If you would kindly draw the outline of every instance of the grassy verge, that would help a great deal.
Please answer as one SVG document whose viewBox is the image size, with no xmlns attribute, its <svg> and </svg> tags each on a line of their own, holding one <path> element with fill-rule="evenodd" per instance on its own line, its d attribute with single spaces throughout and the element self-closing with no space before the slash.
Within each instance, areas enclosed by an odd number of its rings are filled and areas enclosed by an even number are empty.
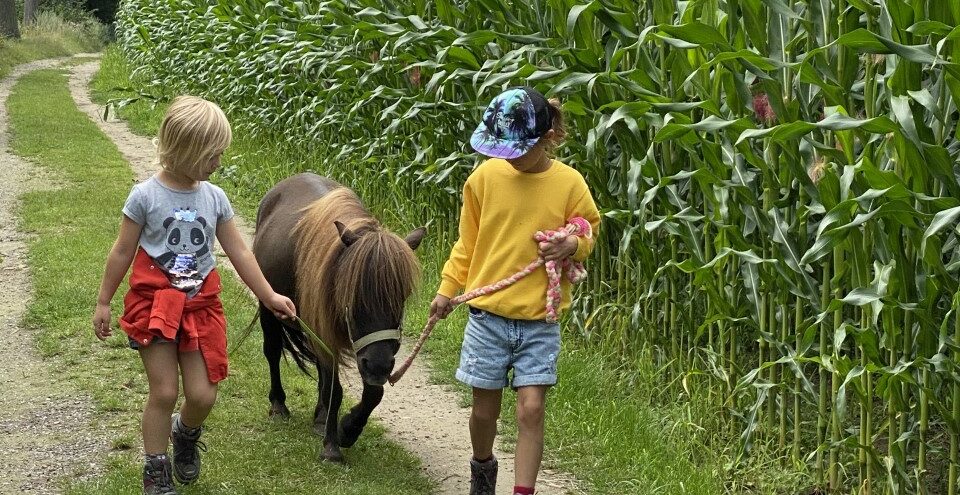
<svg viewBox="0 0 960 495">
<path fill-rule="evenodd" d="M 35 24 L 24 29 L 20 40 L 12 40 L 0 38 L 0 78 L 5 77 L 14 66 L 39 59 L 71 55 L 76 53 L 97 51 L 102 48 L 102 41 L 104 37 L 103 26 L 91 20 L 85 23 L 74 23 L 63 20 L 51 13 L 42 13 Z"/>
<path fill-rule="evenodd" d="M 28 324 L 37 328 L 40 352 L 59 364 L 64 376 L 92 395 L 105 414 L 101 428 L 113 449 L 105 476 L 93 481 L 69 486 L 68 494 L 133 493 L 140 482 L 139 416 L 147 385 L 136 353 L 126 348 L 125 338 L 120 331 L 105 345 L 93 338 L 89 321 L 105 257 L 116 235 L 120 209 L 132 183 L 131 171 L 113 144 L 74 106 L 66 85 L 66 76 L 57 71 L 39 71 L 24 77 L 15 88 L 9 102 L 14 151 L 37 162 L 62 188 L 26 194 L 22 210 L 23 228 L 36 234 L 28 252 L 37 296 L 28 313 Z M 316 384 L 294 372 L 287 372 L 285 381 L 294 418 L 287 423 L 266 420 L 268 374 L 255 333 L 232 358 L 231 378 L 222 384 L 218 404 L 208 421 L 204 475 L 199 483 L 180 492 L 186 494 L 223 493 L 277 493 L 428 494 L 432 483 L 418 475 L 420 462 L 383 437 L 383 429 L 373 426 L 347 454 L 349 468 L 319 462 L 320 439 L 311 434 L 309 419 L 316 397 Z M 255 307 L 232 277 L 225 277 L 223 297 L 231 335 L 235 337 L 252 317 Z M 121 294 L 114 298 L 114 315 L 119 314 Z"/>
<path fill-rule="evenodd" d="M 583 345 L 575 336 L 567 335 L 559 365 L 560 384 L 551 392 L 547 413 L 547 465 L 571 472 L 584 481 L 590 493 L 698 494 L 739 493 L 791 493 L 800 476 L 786 474 L 777 463 L 759 454 L 746 463 L 736 461 L 736 429 L 717 419 L 716 411 L 706 411 L 694 400 L 663 397 L 660 378 L 647 355 L 633 356 L 631 365 L 625 367 L 622 356 L 608 355 Z M 364 163 L 340 163 L 330 158 L 249 137 L 240 129 L 225 157 L 223 170 L 214 180 L 228 190 L 238 210 L 250 218 L 261 195 L 282 177 L 308 169 L 327 174 L 355 188 L 395 230 L 404 232 L 430 218 L 422 212 L 418 218 L 398 212 L 415 209 L 390 207 L 413 195 L 398 190 L 386 201 L 373 192 L 363 193 L 370 185 L 351 183 L 351 168 L 377 165 L 375 161 Z M 452 374 L 457 364 L 465 316 L 462 309 L 440 324 L 424 351 L 434 368 L 434 381 L 457 385 L 464 405 L 468 404 L 468 390 L 455 382 Z M 422 287 L 410 304 L 405 326 L 412 338 L 426 321 L 426 310 L 439 278 L 439 270 L 453 240 L 432 232 L 417 253 L 425 267 Z M 129 80 L 130 71 L 118 49 L 108 49 L 93 87 L 96 99 L 103 103 L 110 99 L 136 96 L 114 88 L 139 88 L 142 82 Z M 138 132 L 151 137 L 156 133 L 164 105 L 153 107 L 145 99 L 125 107 L 119 113 Z M 502 433 L 510 442 L 515 431 L 513 394 L 505 394 Z M 626 377 L 624 368 L 638 370 Z M 709 425 L 700 419 L 715 418 Z"/>
</svg>

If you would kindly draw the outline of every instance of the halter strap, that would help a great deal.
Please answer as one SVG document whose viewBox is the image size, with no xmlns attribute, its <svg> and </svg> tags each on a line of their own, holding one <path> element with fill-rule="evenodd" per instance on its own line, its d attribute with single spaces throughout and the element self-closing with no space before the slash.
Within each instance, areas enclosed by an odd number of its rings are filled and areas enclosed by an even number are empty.
<svg viewBox="0 0 960 495">
<path fill-rule="evenodd" d="M 394 339 L 399 341 L 402 337 L 402 331 L 399 329 L 387 329 L 374 332 L 352 342 L 354 353 L 358 352 L 363 348 L 375 342 Z M 301 331 L 307 335 L 311 340 L 321 347 L 324 352 L 335 359 L 334 353 L 313 331 L 298 315 L 295 319 L 299 324 Z"/>
<path fill-rule="evenodd" d="M 402 335 L 401 329 L 386 329 L 371 333 L 353 342 L 353 348 L 355 353 L 359 353 L 360 350 L 373 343 L 386 340 L 400 340 Z"/>
</svg>

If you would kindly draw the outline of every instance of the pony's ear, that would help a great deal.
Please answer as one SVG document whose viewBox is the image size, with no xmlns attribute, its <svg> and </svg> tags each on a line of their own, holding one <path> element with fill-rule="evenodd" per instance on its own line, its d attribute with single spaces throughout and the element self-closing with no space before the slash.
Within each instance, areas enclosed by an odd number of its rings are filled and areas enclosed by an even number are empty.
<svg viewBox="0 0 960 495">
<path fill-rule="evenodd" d="M 339 235 L 342 242 L 345 246 L 350 246 L 358 240 L 360 236 L 353 231 L 348 228 L 342 223 L 339 221 L 333 221 L 336 227 Z"/>
<path fill-rule="evenodd" d="M 405 238 L 406 243 L 409 245 L 412 250 L 416 250 L 426 233 L 426 227 L 419 227 L 408 234 Z"/>
</svg>

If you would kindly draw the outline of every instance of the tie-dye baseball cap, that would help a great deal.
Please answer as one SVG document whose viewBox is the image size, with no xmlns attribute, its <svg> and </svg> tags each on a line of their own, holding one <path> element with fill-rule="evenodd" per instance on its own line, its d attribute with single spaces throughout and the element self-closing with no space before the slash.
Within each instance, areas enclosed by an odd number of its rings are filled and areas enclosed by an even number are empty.
<svg viewBox="0 0 960 495">
<path fill-rule="evenodd" d="M 485 110 L 482 121 L 472 135 L 470 142 L 473 149 L 482 154 L 490 157 L 508 159 L 518 158 L 526 153 L 552 128 L 554 109 L 542 94 L 530 87 L 510 88 L 494 98 Z"/>
</svg>

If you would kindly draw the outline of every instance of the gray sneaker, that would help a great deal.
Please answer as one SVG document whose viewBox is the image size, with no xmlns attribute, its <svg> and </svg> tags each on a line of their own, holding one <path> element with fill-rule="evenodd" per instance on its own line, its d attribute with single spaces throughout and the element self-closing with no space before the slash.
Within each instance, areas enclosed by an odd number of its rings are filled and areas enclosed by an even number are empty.
<svg viewBox="0 0 960 495">
<path fill-rule="evenodd" d="M 497 459 L 493 457 L 483 463 L 471 458 L 470 464 L 471 470 L 470 495 L 495 495 L 498 468 Z"/>
<path fill-rule="evenodd" d="M 145 461 L 143 472 L 143 495 L 178 495 L 173 485 L 173 481 L 171 473 L 171 463 L 169 458 L 165 455 L 161 455 L 150 458 Z"/>
<path fill-rule="evenodd" d="M 195 432 L 189 434 L 183 430 L 183 426 L 179 419 L 179 413 L 172 414 L 171 439 L 173 450 L 173 473 L 179 483 L 186 485 L 192 483 L 197 479 L 200 473 L 201 465 L 199 450 L 206 451 L 206 445 L 198 440 L 202 432 L 202 428 L 198 428 Z"/>
</svg>

